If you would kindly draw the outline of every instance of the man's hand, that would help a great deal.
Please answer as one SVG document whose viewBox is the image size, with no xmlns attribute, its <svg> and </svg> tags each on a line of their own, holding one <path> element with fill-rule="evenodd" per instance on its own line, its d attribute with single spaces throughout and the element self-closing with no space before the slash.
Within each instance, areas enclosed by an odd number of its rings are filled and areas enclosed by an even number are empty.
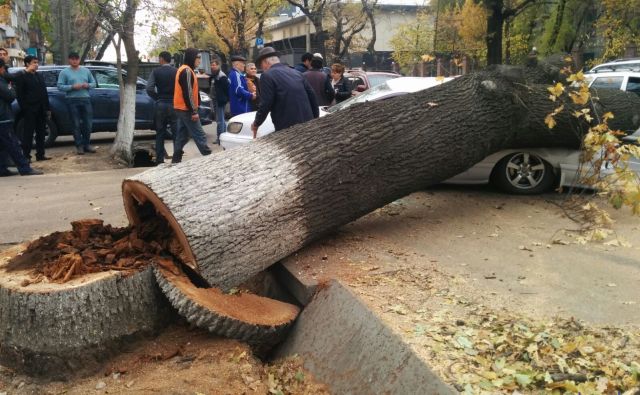
<svg viewBox="0 0 640 395">
<path fill-rule="evenodd" d="M 257 99 L 257 95 L 254 91 L 254 93 L 252 93 L 252 100 L 256 100 Z"/>
<path fill-rule="evenodd" d="M 199 120 L 199 114 L 197 113 L 195 113 L 191 115 L 191 119 L 192 121 L 196 121 Z"/>
<path fill-rule="evenodd" d="M 258 126 L 256 126 L 254 122 L 253 124 L 252 122 L 251 129 L 253 133 L 253 138 L 254 140 L 257 136 Z"/>
<path fill-rule="evenodd" d="M 72 88 L 76 90 L 79 90 L 84 88 L 84 84 L 82 83 L 76 83 L 72 85 Z"/>
</svg>

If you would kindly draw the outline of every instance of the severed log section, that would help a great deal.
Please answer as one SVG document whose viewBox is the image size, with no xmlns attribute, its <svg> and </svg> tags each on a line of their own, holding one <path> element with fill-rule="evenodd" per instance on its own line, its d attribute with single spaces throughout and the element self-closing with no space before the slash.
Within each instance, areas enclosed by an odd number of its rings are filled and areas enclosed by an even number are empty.
<svg viewBox="0 0 640 395">
<path fill-rule="evenodd" d="M 504 67 L 493 71 L 471 74 L 428 90 L 379 102 L 364 103 L 331 115 L 266 136 L 238 149 L 189 161 L 176 166 L 155 168 L 123 181 L 123 199 L 129 220 L 134 225 L 146 220 L 141 213 L 153 205 L 155 212 L 167 219 L 184 251 L 183 262 L 198 272 L 212 285 L 227 289 L 238 284 L 322 235 L 412 192 L 443 181 L 469 168 L 489 155 L 503 149 L 534 147 L 580 147 L 583 128 L 567 111 L 558 116 L 556 129 L 549 130 L 542 120 L 558 105 L 549 100 L 547 87 L 553 82 L 548 73 Z M 599 115 L 608 110 L 617 115 L 611 127 L 625 130 L 636 129 L 640 121 L 640 97 L 617 91 L 600 91 L 593 108 Z"/>
<path fill-rule="evenodd" d="M 33 282 L 32 269 L 7 270 L 9 260 L 22 251 L 24 246 L 3 252 L 0 258 L 0 363 L 17 370 L 54 379 L 64 379 L 80 372 L 89 372 L 99 368 L 99 364 L 131 339 L 155 332 L 167 323 L 172 314 L 155 280 L 151 266 L 129 274 L 109 272 L 88 273 L 62 283 L 43 281 Z"/>
<path fill-rule="evenodd" d="M 260 346 L 271 345 L 278 343 L 296 318 L 300 310 L 297 306 L 264 297 L 243 292 L 239 292 L 232 294 L 225 294 L 216 288 L 196 287 L 185 273 L 169 260 L 156 263 L 155 274 L 158 283 L 174 308 L 189 322 L 194 325 L 219 335 L 244 341 Z"/>
<path fill-rule="evenodd" d="M 157 284 L 149 261 L 164 251 L 160 243 L 169 244 L 160 237 L 150 242 L 144 240 L 150 232 L 159 237 L 158 226 L 150 221 L 141 229 L 114 228 L 97 219 L 72 221 L 72 231 L 53 233 L 22 246 L 0 253 L 0 362 L 17 370 L 51 378 L 66 378 L 78 373 L 87 373 L 99 368 L 99 364 L 132 339 L 156 332 L 175 316 Z"/>
</svg>

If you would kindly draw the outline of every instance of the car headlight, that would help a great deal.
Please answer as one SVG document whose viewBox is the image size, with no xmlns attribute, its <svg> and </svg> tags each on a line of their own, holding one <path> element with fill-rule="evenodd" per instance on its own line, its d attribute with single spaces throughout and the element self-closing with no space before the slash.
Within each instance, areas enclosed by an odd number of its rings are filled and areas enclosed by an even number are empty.
<svg viewBox="0 0 640 395">
<path fill-rule="evenodd" d="M 210 101 L 210 97 L 205 93 L 203 92 L 199 92 L 200 96 L 201 103 L 202 102 L 208 102 Z"/>
<path fill-rule="evenodd" d="M 239 122 L 232 122 L 227 125 L 227 131 L 228 133 L 237 134 L 242 130 L 243 124 Z"/>
</svg>

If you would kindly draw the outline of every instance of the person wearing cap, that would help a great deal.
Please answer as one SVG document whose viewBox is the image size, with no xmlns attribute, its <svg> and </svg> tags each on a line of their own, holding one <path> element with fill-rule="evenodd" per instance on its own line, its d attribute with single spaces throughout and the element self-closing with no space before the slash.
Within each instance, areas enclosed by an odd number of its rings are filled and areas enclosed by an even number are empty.
<svg viewBox="0 0 640 395">
<path fill-rule="evenodd" d="M 319 116 L 319 110 L 314 91 L 301 73 L 280 62 L 277 51 L 271 47 L 263 47 L 254 62 L 264 71 L 260 79 L 260 102 L 255 119 L 251 126 L 254 138 L 256 138 L 258 128 L 265 120 L 269 112 L 276 131 L 284 129 L 296 124 L 306 122 Z"/>
<path fill-rule="evenodd" d="M 331 78 L 322 71 L 322 58 L 315 56 L 314 57 L 311 62 L 312 68 L 303 74 L 305 78 L 313 89 L 315 93 L 317 101 L 320 106 L 330 106 L 333 101 L 335 94 L 334 90 L 331 84 Z"/>
<path fill-rule="evenodd" d="M 165 138 L 167 134 L 167 125 L 170 125 L 174 138 L 177 131 L 177 118 L 173 106 L 173 102 L 175 83 L 175 77 L 178 70 L 171 63 L 172 55 L 166 51 L 162 51 L 159 55 L 159 59 L 160 67 L 155 68 L 151 73 L 147 81 L 146 91 L 155 101 L 154 123 L 156 132 L 155 146 L 156 156 L 156 165 L 163 164 L 166 155 L 165 144 Z"/>
<path fill-rule="evenodd" d="M 11 157 L 17 168 L 20 175 L 26 176 L 33 175 L 42 175 L 42 171 L 31 168 L 29 161 L 24 155 L 19 141 L 13 130 L 13 124 L 14 118 L 11 108 L 11 104 L 16 97 L 14 90 L 6 79 L 7 73 L 4 60 L 0 57 L 0 178 L 17 174 L 7 169 L 7 157 Z"/>
<path fill-rule="evenodd" d="M 301 63 L 295 64 L 294 69 L 302 73 L 303 73 L 310 69 L 311 67 L 311 61 L 313 58 L 313 54 L 306 52 L 301 57 Z"/>
<path fill-rule="evenodd" d="M 16 76 L 14 82 L 18 103 L 23 116 L 24 124 L 22 139 L 23 154 L 30 160 L 34 134 L 36 142 L 36 160 L 40 161 L 52 159 L 45 156 L 46 121 L 51 115 L 47 90 L 43 75 L 37 72 L 39 65 L 38 59 L 34 56 L 29 55 L 24 58 L 25 70 Z"/>
<path fill-rule="evenodd" d="M 331 75 L 331 69 L 328 67 L 321 65 L 321 70 L 330 77 Z M 323 63 L 324 63 L 323 55 L 317 52 L 313 54 L 313 57 L 319 58 L 322 64 Z"/>
<path fill-rule="evenodd" d="M 177 71 L 174 86 L 173 105 L 178 121 L 178 126 L 176 135 L 174 138 L 174 151 L 172 159 L 172 163 L 180 163 L 182 160 L 184 146 L 188 143 L 190 134 L 193 139 L 197 147 L 202 155 L 208 155 L 212 152 L 207 143 L 206 135 L 201 124 L 198 111 L 200 103 L 200 97 L 198 83 L 194 70 L 196 70 L 200 64 L 200 58 L 199 51 L 194 48 L 189 48 L 185 50 L 184 63 Z"/>
<path fill-rule="evenodd" d="M 231 56 L 232 68 L 231 72 L 229 74 L 229 80 L 230 84 L 229 89 L 230 111 L 233 116 L 252 111 L 250 102 L 256 98 L 256 94 L 249 91 L 246 79 L 244 75 L 246 59 L 242 56 L 238 55 Z"/>
<path fill-rule="evenodd" d="M 68 57 L 69 66 L 61 71 L 58 77 L 57 86 L 59 90 L 66 93 L 66 101 L 73 124 L 73 133 L 77 154 L 82 155 L 85 153 L 96 153 L 95 149 L 90 146 L 90 138 L 92 130 L 93 112 L 89 90 L 96 87 L 96 82 L 91 72 L 86 68 L 80 65 L 80 55 L 76 52 L 71 52 Z"/>
</svg>

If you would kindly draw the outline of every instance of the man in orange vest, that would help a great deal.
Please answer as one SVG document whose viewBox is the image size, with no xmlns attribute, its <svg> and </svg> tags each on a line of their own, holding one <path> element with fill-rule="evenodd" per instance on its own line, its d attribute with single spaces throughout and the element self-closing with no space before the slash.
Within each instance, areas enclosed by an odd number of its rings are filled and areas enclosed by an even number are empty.
<svg viewBox="0 0 640 395">
<path fill-rule="evenodd" d="M 198 109 L 200 104 L 200 94 L 198 88 L 198 82 L 194 70 L 200 65 L 200 56 L 197 49 L 189 48 L 185 50 L 184 63 L 178 70 L 176 74 L 173 104 L 177 119 L 178 124 L 177 133 L 174 142 L 174 151 L 172 163 L 180 163 L 182 159 L 184 145 L 186 145 L 189 139 L 190 134 L 202 155 L 207 155 L 211 154 L 211 150 L 207 143 L 206 135 L 202 127 L 198 113 Z"/>
</svg>

